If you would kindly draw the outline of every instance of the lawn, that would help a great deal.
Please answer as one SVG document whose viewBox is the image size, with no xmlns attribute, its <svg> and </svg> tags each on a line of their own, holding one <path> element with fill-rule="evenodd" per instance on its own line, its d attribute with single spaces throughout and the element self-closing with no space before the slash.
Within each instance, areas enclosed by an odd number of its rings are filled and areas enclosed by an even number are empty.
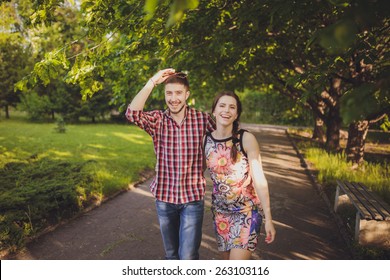
<svg viewBox="0 0 390 280">
<path fill-rule="evenodd" d="M 318 142 L 311 139 L 311 131 L 298 130 L 289 128 L 289 132 L 297 143 L 299 148 L 302 152 L 307 160 L 312 164 L 317 173 L 316 176 L 320 183 L 327 187 L 334 189 L 336 180 L 343 180 L 361 182 L 380 195 L 384 200 L 390 204 L 390 175 L 389 171 L 390 147 L 390 142 L 389 133 L 375 134 L 369 133 L 365 147 L 365 160 L 363 164 L 357 168 L 351 163 L 347 163 L 345 153 L 327 153 Z M 341 139 L 340 146 L 344 150 L 346 146 L 346 139 Z"/>
<path fill-rule="evenodd" d="M 153 168 L 155 161 L 152 142 L 150 136 L 136 126 L 130 125 L 108 124 L 83 124 L 66 126 L 66 133 L 55 133 L 55 124 L 25 122 L 20 120 L 1 120 L 0 125 L 0 169 L 10 162 L 24 162 L 32 158 L 37 159 L 47 158 L 71 162 L 94 161 L 96 174 L 103 184 L 103 195 L 109 195 L 137 181 L 142 170 Z"/>
<path fill-rule="evenodd" d="M 150 136 L 136 126 L 128 124 L 88 124 L 66 125 L 66 133 L 59 133 L 55 131 L 56 123 L 30 123 L 21 118 L 16 118 L 8 120 L 0 119 L 0 250 L 21 247 L 26 238 L 33 236 L 53 224 L 57 223 L 62 219 L 71 217 L 92 204 L 127 188 L 139 180 L 145 170 L 153 170 L 155 159 L 152 142 Z"/>
</svg>

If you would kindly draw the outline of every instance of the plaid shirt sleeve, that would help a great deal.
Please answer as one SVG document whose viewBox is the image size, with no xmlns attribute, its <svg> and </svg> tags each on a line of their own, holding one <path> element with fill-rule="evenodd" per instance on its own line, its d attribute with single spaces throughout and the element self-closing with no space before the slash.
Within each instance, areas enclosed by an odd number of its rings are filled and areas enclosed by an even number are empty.
<svg viewBox="0 0 390 280">
<path fill-rule="evenodd" d="M 216 124 L 214 120 L 211 116 L 211 115 L 207 113 L 207 122 L 206 131 L 209 132 L 213 132 L 216 128 Z"/>
<path fill-rule="evenodd" d="M 145 131 L 150 135 L 154 137 L 156 130 L 158 121 L 162 118 L 162 112 L 157 110 L 152 111 L 148 112 L 145 112 L 141 110 L 131 110 L 129 105 L 126 112 L 126 118 L 131 122 L 135 124 Z"/>
</svg>

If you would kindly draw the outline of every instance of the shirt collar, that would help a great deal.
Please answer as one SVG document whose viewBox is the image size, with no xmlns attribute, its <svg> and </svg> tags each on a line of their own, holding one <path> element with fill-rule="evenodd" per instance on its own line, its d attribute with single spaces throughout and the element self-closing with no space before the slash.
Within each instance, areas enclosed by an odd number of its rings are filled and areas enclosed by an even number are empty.
<svg viewBox="0 0 390 280">
<path fill-rule="evenodd" d="M 183 120 L 184 122 L 185 118 L 186 120 L 189 114 L 190 108 L 187 104 L 184 109 L 185 111 L 184 117 Z M 171 116 L 169 108 L 168 108 L 162 113 L 168 117 L 173 120 L 173 118 Z"/>
</svg>

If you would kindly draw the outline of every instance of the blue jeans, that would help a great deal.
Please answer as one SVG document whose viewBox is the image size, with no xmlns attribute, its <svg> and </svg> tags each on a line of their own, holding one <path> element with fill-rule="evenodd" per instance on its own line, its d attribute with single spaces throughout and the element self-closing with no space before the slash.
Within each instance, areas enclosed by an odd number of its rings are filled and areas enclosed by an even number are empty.
<svg viewBox="0 0 390 280">
<path fill-rule="evenodd" d="M 199 259 L 199 251 L 202 235 L 202 227 L 204 211 L 204 200 L 182 204 L 177 204 L 167 203 L 157 200 L 156 201 L 156 206 L 166 257 L 166 259 L 176 260 L 180 259 L 188 260 Z"/>
</svg>

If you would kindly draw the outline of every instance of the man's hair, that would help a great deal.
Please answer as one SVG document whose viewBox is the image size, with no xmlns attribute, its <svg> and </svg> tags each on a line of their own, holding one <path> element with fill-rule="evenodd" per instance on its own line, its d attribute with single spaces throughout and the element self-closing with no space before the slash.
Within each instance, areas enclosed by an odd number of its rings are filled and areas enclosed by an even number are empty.
<svg viewBox="0 0 390 280">
<path fill-rule="evenodd" d="M 178 72 L 176 73 L 171 75 L 166 79 L 164 83 L 165 85 L 168 84 L 175 83 L 179 84 L 184 85 L 187 91 L 189 91 L 190 88 L 186 73 Z"/>
</svg>

